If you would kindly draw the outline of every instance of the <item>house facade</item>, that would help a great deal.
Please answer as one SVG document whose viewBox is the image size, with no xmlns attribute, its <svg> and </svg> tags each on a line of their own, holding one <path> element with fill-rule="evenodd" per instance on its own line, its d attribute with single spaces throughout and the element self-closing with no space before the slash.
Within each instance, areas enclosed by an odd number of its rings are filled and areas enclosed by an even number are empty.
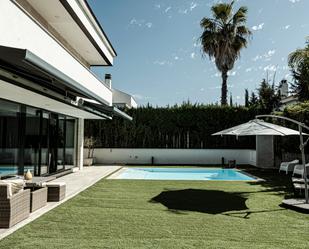
<svg viewBox="0 0 309 249">
<path fill-rule="evenodd" d="M 22 174 L 29 169 L 38 177 L 76 168 L 83 169 L 84 119 L 112 119 L 115 114 L 127 119 L 132 119 L 113 105 L 113 90 L 111 85 L 99 79 L 91 71 L 91 66 L 112 66 L 116 53 L 104 31 L 98 22 L 86 0 L 2 0 L 0 4 L 0 138 L 0 176 L 8 174 Z"/>
</svg>

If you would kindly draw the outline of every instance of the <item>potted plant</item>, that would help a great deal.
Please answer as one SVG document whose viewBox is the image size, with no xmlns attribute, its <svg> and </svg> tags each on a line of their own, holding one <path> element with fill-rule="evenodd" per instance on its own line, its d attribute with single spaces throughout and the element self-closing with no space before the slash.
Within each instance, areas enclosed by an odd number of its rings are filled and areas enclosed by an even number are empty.
<svg viewBox="0 0 309 249">
<path fill-rule="evenodd" d="M 84 166 L 89 166 L 93 165 L 94 161 L 94 156 L 93 158 L 96 141 L 93 136 L 85 138 L 84 143 L 84 147 L 87 148 L 88 152 L 87 151 L 87 156 L 88 157 L 84 158 Z"/>
</svg>

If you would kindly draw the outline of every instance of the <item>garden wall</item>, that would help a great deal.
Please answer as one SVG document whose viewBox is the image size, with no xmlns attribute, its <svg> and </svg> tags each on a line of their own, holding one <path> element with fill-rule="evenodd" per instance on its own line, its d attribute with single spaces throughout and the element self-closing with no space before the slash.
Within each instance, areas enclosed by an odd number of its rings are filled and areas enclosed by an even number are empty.
<svg viewBox="0 0 309 249">
<path fill-rule="evenodd" d="M 96 158 L 96 164 L 137 164 L 152 164 L 152 156 L 154 160 L 154 164 L 161 165 L 176 165 L 174 164 L 183 165 L 221 165 L 222 156 L 225 158 L 225 164 L 229 160 L 236 160 L 237 165 L 251 165 L 256 166 L 256 150 L 214 149 L 112 149 L 96 148 L 93 156 Z M 86 150 L 84 155 L 87 155 Z"/>
</svg>

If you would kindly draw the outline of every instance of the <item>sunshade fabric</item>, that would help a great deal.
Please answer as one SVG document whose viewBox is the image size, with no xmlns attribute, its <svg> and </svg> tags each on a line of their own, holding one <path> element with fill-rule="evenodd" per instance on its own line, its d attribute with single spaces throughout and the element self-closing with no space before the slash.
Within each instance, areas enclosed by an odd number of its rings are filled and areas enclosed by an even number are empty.
<svg viewBox="0 0 309 249">
<path fill-rule="evenodd" d="M 295 135 L 299 135 L 299 131 L 298 131 L 281 126 L 266 122 L 262 120 L 256 119 L 248 122 L 228 129 L 212 134 L 213 135 L 219 135 L 223 136 L 224 135 L 245 136 L 263 135 L 276 136 L 284 136 Z"/>
<path fill-rule="evenodd" d="M 111 116 L 115 115 L 119 117 L 121 117 L 130 121 L 134 120 L 133 119 L 133 118 L 124 112 L 113 106 L 106 106 L 101 104 L 94 100 L 82 98 L 80 98 L 80 101 L 81 105 L 89 107 L 97 110 L 104 113 L 109 116 Z"/>
</svg>

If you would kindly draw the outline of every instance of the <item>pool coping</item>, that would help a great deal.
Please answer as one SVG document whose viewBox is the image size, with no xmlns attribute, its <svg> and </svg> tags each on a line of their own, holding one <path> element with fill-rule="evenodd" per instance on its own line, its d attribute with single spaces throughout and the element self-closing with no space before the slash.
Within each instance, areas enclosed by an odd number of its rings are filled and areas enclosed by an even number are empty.
<svg viewBox="0 0 309 249">
<path fill-rule="evenodd" d="M 133 166 L 125 166 L 113 173 L 105 179 L 114 180 L 123 180 L 150 181 L 204 181 L 202 182 L 209 181 L 214 181 L 225 182 L 223 181 L 230 182 L 265 182 L 266 180 L 259 177 L 253 175 L 240 169 L 235 168 L 231 168 L 211 167 L 204 167 L 202 168 L 209 169 L 219 169 L 234 170 L 239 172 L 249 177 L 253 178 L 253 180 L 193 180 L 185 179 L 187 180 L 180 179 L 182 180 L 172 179 L 121 179 L 117 177 L 120 175 L 128 169 L 131 168 L 144 168 L 141 166 L 137 166 L 139 167 Z M 157 166 L 153 166 L 155 167 L 146 167 L 149 168 L 168 168 L 168 166 L 163 167 Z M 200 167 L 193 167 L 187 166 L 189 167 L 181 167 L 184 168 L 200 169 Z M 176 167 L 172 167 L 170 168 L 174 168 Z"/>
</svg>

